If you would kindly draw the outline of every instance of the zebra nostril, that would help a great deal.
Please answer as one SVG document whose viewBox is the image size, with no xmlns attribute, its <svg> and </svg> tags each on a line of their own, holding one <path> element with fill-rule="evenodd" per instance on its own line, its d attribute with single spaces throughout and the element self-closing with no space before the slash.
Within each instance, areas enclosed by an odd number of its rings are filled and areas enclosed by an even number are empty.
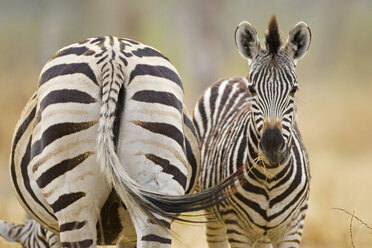
<svg viewBox="0 0 372 248">
<path fill-rule="evenodd" d="M 284 153 L 285 152 L 287 147 L 285 143 L 286 142 L 282 142 L 282 144 L 280 146 L 278 151 L 281 153 Z"/>
<path fill-rule="evenodd" d="M 259 151 L 262 152 L 264 151 L 264 149 L 262 145 L 262 144 L 261 140 L 258 145 Z"/>
</svg>

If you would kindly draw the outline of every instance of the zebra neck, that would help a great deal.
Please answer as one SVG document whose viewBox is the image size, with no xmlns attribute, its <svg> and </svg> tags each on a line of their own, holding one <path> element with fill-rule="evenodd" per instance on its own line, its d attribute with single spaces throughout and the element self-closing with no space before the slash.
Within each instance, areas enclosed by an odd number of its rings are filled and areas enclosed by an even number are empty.
<svg viewBox="0 0 372 248">
<path fill-rule="evenodd" d="M 257 134 L 253 121 L 250 121 L 248 125 L 247 145 L 248 155 L 248 166 L 247 170 L 249 176 L 252 176 L 264 183 L 268 183 L 270 184 L 284 177 L 290 169 L 293 163 L 290 155 L 283 163 L 275 166 L 266 165 L 260 157 L 260 153 L 258 148 L 259 138 L 259 134 Z"/>
</svg>

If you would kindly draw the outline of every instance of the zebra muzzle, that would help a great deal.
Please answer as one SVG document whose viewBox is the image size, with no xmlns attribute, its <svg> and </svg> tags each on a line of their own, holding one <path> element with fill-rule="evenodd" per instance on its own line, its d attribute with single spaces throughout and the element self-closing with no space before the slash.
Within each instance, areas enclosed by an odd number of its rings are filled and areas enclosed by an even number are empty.
<svg viewBox="0 0 372 248">
<path fill-rule="evenodd" d="M 265 164 L 270 165 L 275 165 L 279 164 L 284 161 L 287 156 L 288 152 L 288 147 L 279 128 L 275 125 L 276 126 L 268 126 L 264 131 L 261 139 L 259 142 L 259 149 L 260 151 L 263 155 Z"/>
</svg>

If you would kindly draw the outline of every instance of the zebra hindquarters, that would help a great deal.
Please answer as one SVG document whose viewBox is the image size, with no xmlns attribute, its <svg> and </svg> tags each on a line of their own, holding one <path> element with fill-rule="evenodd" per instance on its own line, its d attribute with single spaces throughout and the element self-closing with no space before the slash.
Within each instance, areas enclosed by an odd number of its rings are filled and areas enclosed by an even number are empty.
<svg viewBox="0 0 372 248">
<path fill-rule="evenodd" d="M 140 78 L 135 78 L 126 89 L 125 108 L 121 117 L 119 136 L 117 147 L 117 153 L 121 163 L 125 170 L 137 183 L 145 188 L 153 191 L 170 195 L 183 195 L 188 186 L 190 180 L 187 167 L 188 163 L 185 156 L 183 126 L 182 101 L 178 109 L 173 106 L 156 102 L 156 99 L 162 98 L 164 102 L 178 101 L 171 92 L 167 92 L 168 88 L 174 88 L 181 93 L 179 87 L 173 83 L 154 77 L 148 76 Z M 138 207 L 130 207 L 130 203 L 128 209 L 137 233 L 137 247 L 171 247 L 171 234 L 169 229 L 171 220 L 157 216 L 157 220 L 152 219 Z M 158 91 L 152 91 L 153 83 L 158 85 Z M 147 83 L 150 79 L 151 84 Z"/>
<path fill-rule="evenodd" d="M 33 176 L 44 197 L 58 222 L 59 231 L 62 247 L 95 247 L 97 238 L 96 224 L 100 214 L 100 210 L 109 195 L 111 189 L 107 182 L 100 172 L 100 168 L 97 163 L 96 152 L 97 121 L 99 117 L 99 87 L 92 87 L 94 83 L 88 82 L 83 74 L 74 74 L 67 77 L 57 77 L 40 86 L 38 90 L 38 107 L 37 111 L 39 119 L 33 130 L 33 143 L 31 147 L 31 155 L 32 159 L 29 166 L 32 170 Z M 76 94 L 81 94 L 85 98 L 76 98 Z"/>
</svg>

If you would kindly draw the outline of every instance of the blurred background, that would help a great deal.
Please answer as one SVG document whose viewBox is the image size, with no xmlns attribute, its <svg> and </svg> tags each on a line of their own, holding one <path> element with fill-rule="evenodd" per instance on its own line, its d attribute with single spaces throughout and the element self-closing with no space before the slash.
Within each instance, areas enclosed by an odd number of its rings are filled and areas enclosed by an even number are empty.
<svg viewBox="0 0 372 248">
<path fill-rule="evenodd" d="M 372 48 L 372 0 L 326 0 L 298 1 L 294 0 L 270 1 L 237 0 L 233 1 L 211 0 L 192 0 L 184 1 L 166 0 L 158 1 L 144 0 L 140 1 L 118 0 L 114 1 L 84 0 L 51 1 L 47 0 L 0 0 L 0 215 L 0 219 L 21 223 L 24 217 L 24 212 L 15 198 L 9 176 L 8 161 L 13 129 L 23 107 L 36 88 L 39 72 L 49 57 L 62 47 L 89 37 L 111 35 L 131 38 L 152 46 L 163 52 L 176 66 L 184 83 L 186 103 L 191 112 L 195 102 L 206 87 L 219 78 L 234 76 L 247 76 L 249 69 L 247 63 L 236 51 L 233 36 L 236 26 L 243 20 L 249 21 L 256 29 L 262 40 L 270 15 L 277 14 L 283 40 L 287 40 L 287 35 L 291 27 L 302 20 L 310 26 L 313 37 L 310 49 L 306 57 L 298 63 L 297 70 L 300 91 L 297 96 L 298 122 L 310 157 L 312 178 L 309 208 L 305 224 L 302 247 L 352 247 L 350 232 L 351 216 L 334 208 L 341 208 L 353 213 L 368 224 L 372 226 L 372 102 Z M 180 234 L 172 247 L 206 247 L 203 225 L 185 225 L 175 224 L 174 229 Z M 372 247 L 372 232 L 354 219 L 351 230 L 355 247 Z M 21 247 L 7 242 L 0 238 L 0 247 Z"/>
</svg>

